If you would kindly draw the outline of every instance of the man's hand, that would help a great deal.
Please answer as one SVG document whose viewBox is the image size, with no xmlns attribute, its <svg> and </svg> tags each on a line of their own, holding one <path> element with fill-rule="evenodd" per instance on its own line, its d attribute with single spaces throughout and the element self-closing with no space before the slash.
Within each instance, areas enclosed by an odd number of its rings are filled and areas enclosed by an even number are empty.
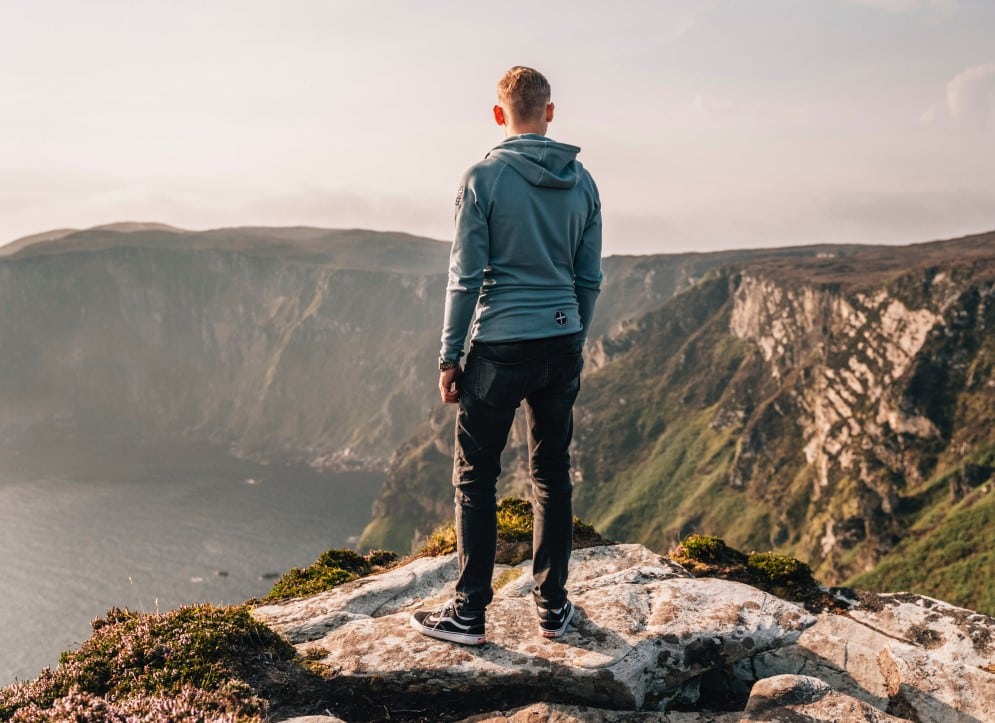
<svg viewBox="0 0 995 723">
<path fill-rule="evenodd" d="M 439 389 L 443 403 L 457 403 L 459 399 L 459 380 L 461 371 L 458 367 L 457 367 L 440 372 L 439 385 Z"/>
</svg>

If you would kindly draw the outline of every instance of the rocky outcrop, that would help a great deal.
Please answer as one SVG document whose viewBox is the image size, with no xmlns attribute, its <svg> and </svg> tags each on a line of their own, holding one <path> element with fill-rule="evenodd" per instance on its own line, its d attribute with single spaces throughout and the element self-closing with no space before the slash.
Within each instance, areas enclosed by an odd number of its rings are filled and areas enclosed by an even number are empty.
<svg viewBox="0 0 995 723">
<path fill-rule="evenodd" d="M 815 620 L 801 608 L 743 584 L 716 579 L 693 579 L 680 566 L 638 545 L 616 545 L 575 550 L 571 565 L 571 596 L 578 610 L 573 631 L 553 642 L 540 637 L 531 596 L 532 580 L 528 562 L 514 567 L 499 565 L 495 572 L 496 599 L 488 609 L 487 644 L 478 650 L 426 638 L 411 628 L 409 614 L 421 606 L 441 603 L 450 593 L 456 573 L 455 555 L 420 559 L 380 575 L 372 576 L 308 599 L 255 609 L 255 616 L 285 636 L 341 690 L 345 688 L 374 689 L 380 696 L 431 699 L 437 696 L 570 702 L 624 710 L 665 707 L 672 702 L 694 703 L 700 698 L 701 677 L 743 658 L 791 644 Z"/>
<path fill-rule="evenodd" d="M 528 564 L 496 567 L 496 599 L 488 610 L 488 644 L 475 649 L 422 637 L 408 624 L 411 611 L 449 598 L 457 567 L 453 556 L 419 558 L 384 573 L 364 578 L 315 596 L 255 609 L 254 615 L 287 637 L 329 686 L 329 699 L 302 702 L 307 709 L 326 707 L 349 720 L 357 719 L 335 707 L 346 697 L 380 701 L 391 710 L 414 711 L 413 719 L 458 720 L 477 723 L 667 722 L 672 723 L 782 721 L 947 721 L 968 723 L 995 720 L 995 619 L 924 597 L 907 594 L 877 595 L 832 588 L 836 607 L 813 616 L 800 607 L 743 584 L 715 578 L 694 578 L 675 562 L 638 545 L 609 545 L 573 551 L 570 589 L 579 612 L 572 630 L 553 642 L 539 637 L 530 596 L 532 583 Z M 473 708 L 491 711 L 464 717 Z"/>
<path fill-rule="evenodd" d="M 863 594 L 846 615 L 820 614 L 816 625 L 805 632 L 794 647 L 754 657 L 738 671 L 747 681 L 784 673 L 817 676 L 833 688 L 873 706 L 913 720 L 964 722 L 995 720 L 995 619 L 926 597 L 903 593 L 883 595 Z"/>
<path fill-rule="evenodd" d="M 528 563 L 497 566 L 493 583 L 497 594 L 487 613 L 487 644 L 472 648 L 424 637 L 410 626 L 410 612 L 450 597 L 457 567 L 453 554 L 418 558 L 311 596 L 258 607 L 190 606 L 166 613 L 147 614 L 115 609 L 94 622 L 94 636 L 37 679 L 0 689 L 0 718 L 27 723 L 54 723 L 66 720 L 141 720 L 324 723 L 392 720 L 408 722 L 575 723 L 590 721 L 680 723 L 894 721 L 972 723 L 995 720 L 995 619 L 921 596 L 905 594 L 878 595 L 831 587 L 803 597 L 816 613 L 745 584 L 715 577 L 694 578 L 679 564 L 640 545 L 591 546 L 573 551 L 569 589 L 578 612 L 568 633 L 552 641 L 541 636 L 531 599 L 532 581 Z"/>
</svg>

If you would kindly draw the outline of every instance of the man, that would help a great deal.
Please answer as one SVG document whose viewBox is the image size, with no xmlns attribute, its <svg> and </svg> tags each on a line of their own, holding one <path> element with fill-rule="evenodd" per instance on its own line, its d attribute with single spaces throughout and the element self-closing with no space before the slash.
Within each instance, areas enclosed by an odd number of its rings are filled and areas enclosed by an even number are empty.
<svg viewBox="0 0 995 723">
<path fill-rule="evenodd" d="M 534 594 L 543 636 L 556 638 L 565 632 L 574 610 L 565 590 L 572 539 L 572 514 L 569 448 L 573 430 L 572 409 L 579 387 L 583 348 L 600 288 L 601 223 L 600 202 L 594 180 L 575 158 L 580 148 L 550 140 L 545 134 L 555 112 L 547 79 L 535 69 L 515 66 L 498 83 L 498 104 L 493 107 L 494 120 L 505 129 L 506 139 L 464 174 L 456 199 L 456 232 L 451 254 L 440 359 L 439 391 L 445 403 L 459 403 L 453 476 L 459 573 L 455 598 L 435 611 L 419 611 L 412 616 L 413 627 L 432 637 L 472 645 L 485 643 L 485 609 L 494 595 L 491 587 L 496 545 L 496 483 L 500 470 L 500 457 L 518 406 L 524 402 L 528 433 L 534 518 L 533 555 Z M 472 319 L 471 343 L 464 370 L 459 361 Z"/>
</svg>

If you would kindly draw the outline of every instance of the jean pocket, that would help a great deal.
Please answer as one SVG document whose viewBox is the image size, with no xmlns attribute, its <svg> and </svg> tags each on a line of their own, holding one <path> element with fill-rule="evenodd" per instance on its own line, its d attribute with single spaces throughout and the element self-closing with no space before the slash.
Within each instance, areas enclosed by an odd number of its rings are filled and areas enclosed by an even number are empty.
<svg viewBox="0 0 995 723">
<path fill-rule="evenodd" d="M 513 363 L 496 361 L 478 356 L 469 358 L 464 373 L 464 389 L 475 397 L 491 406 L 517 406 L 523 396 L 529 373 L 529 365 L 524 362 Z"/>
<path fill-rule="evenodd" d="M 564 374 L 564 379 L 570 379 L 579 378 L 584 366 L 584 358 L 582 352 L 574 354 L 565 355 L 560 366 Z"/>
</svg>

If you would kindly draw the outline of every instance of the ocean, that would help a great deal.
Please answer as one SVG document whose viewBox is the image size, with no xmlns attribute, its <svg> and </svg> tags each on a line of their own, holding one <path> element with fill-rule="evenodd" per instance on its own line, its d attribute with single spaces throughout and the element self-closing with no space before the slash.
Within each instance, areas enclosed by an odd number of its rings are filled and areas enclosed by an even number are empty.
<svg viewBox="0 0 995 723">
<path fill-rule="evenodd" d="M 70 433 L 0 447 L 0 686 L 35 677 L 44 666 L 56 666 L 61 651 L 75 648 L 90 635 L 90 621 L 114 606 L 149 612 L 195 602 L 236 603 L 267 593 L 276 574 L 311 563 L 325 549 L 351 546 L 370 518 L 370 506 L 384 478 L 380 473 L 320 473 L 306 466 L 265 465 L 238 459 L 215 445 L 176 441 L 151 441 L 118 434 L 84 439 Z"/>
</svg>

